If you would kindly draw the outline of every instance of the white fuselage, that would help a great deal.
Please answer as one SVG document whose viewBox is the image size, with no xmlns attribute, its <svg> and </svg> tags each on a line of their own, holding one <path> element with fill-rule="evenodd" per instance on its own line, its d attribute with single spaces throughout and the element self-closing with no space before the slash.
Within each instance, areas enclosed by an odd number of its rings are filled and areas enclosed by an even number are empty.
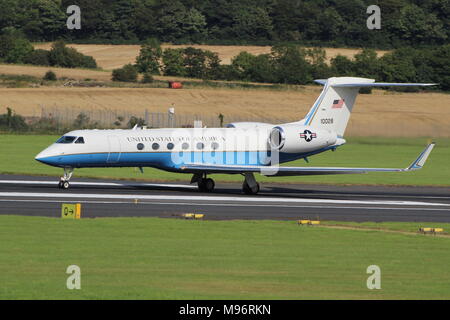
<svg viewBox="0 0 450 320">
<path fill-rule="evenodd" d="M 282 131 L 283 145 L 274 147 L 270 140 L 274 125 L 262 125 L 256 126 L 247 125 L 241 128 L 207 128 L 151 129 L 115 130 L 78 130 L 67 133 L 58 141 L 43 151 L 35 158 L 39 161 L 54 166 L 68 168 L 95 167 L 154 167 L 171 171 L 178 171 L 179 167 L 188 163 L 218 164 L 237 165 L 270 165 L 276 162 L 280 163 L 301 158 L 324 151 L 336 146 L 337 139 L 335 133 L 294 124 L 281 125 Z"/>
</svg>

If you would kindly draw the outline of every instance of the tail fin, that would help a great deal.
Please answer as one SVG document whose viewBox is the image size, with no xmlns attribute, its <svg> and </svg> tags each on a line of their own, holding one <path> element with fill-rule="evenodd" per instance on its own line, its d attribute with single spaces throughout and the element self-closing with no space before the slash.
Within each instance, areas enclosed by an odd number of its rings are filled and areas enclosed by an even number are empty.
<svg viewBox="0 0 450 320">
<path fill-rule="evenodd" d="M 324 89 L 304 119 L 304 124 L 314 127 L 325 129 L 336 132 L 339 137 L 343 137 L 346 128 L 360 87 L 375 87 L 398 86 L 428 86 L 436 84 L 402 83 L 375 83 L 375 79 L 371 79 L 352 77 L 335 77 L 324 80 L 316 80 L 316 82 L 324 85 Z"/>
</svg>

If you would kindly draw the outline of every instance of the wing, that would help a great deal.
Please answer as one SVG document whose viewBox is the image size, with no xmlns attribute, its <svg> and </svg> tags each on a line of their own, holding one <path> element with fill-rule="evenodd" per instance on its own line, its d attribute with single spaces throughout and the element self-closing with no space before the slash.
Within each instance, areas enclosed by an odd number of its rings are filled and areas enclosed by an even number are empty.
<svg viewBox="0 0 450 320">
<path fill-rule="evenodd" d="M 375 172 L 402 172 L 418 170 L 422 168 L 435 145 L 435 143 L 430 143 L 412 164 L 406 168 L 362 168 L 340 167 L 289 167 L 267 166 L 225 165 L 201 164 L 197 164 L 195 163 L 182 165 L 180 169 L 185 172 L 194 173 L 220 173 L 237 174 L 249 172 L 258 173 L 268 176 L 291 176 L 314 175 L 352 174 Z"/>
</svg>

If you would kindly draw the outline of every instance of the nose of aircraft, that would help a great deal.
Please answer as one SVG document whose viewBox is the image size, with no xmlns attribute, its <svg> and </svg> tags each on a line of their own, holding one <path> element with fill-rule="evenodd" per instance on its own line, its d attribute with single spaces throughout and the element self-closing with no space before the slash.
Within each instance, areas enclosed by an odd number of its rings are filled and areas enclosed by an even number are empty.
<svg viewBox="0 0 450 320">
<path fill-rule="evenodd" d="M 37 155 L 36 154 L 35 160 L 36 160 L 45 164 L 52 164 L 52 156 L 53 158 L 55 156 L 54 152 L 51 151 L 50 148 L 46 148 L 46 149 L 42 151 Z"/>
</svg>

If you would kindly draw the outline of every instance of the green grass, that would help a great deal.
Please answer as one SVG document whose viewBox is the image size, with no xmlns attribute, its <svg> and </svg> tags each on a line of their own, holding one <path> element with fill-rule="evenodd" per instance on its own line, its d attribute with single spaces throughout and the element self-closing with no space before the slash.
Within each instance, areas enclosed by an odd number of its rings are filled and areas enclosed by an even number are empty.
<svg viewBox="0 0 450 320">
<path fill-rule="evenodd" d="M 428 139 L 424 138 L 354 138 L 350 138 L 347 145 L 341 147 L 335 152 L 330 151 L 311 157 L 309 165 L 315 166 L 395 167 L 405 167 L 416 158 L 426 145 Z M 433 151 L 424 169 L 415 172 L 399 173 L 374 173 L 359 175 L 348 175 L 301 177 L 266 177 L 258 176 L 257 179 L 262 182 L 307 183 L 352 184 L 415 185 L 435 185 L 446 186 L 450 185 L 450 169 L 448 162 L 450 158 L 450 139 L 437 139 L 437 146 Z M 48 175 L 57 176 L 61 175 L 62 170 L 44 165 L 34 160 L 35 155 L 55 141 L 58 136 L 34 135 L 16 135 L 0 134 L 0 173 L 15 174 Z M 104 169 L 80 169 L 75 171 L 75 177 L 89 177 L 127 179 L 136 179 L 160 181 L 190 181 L 190 175 L 170 173 L 154 169 L 146 168 L 143 175 L 135 168 L 106 168 Z M 215 175 L 214 178 L 218 181 L 242 181 L 242 177 L 238 175 Z M 291 166 L 308 166 L 304 161 L 300 160 L 285 164 Z"/>
<path fill-rule="evenodd" d="M 350 222 L 326 221 L 323 225 L 336 226 L 342 226 L 358 228 L 365 229 L 370 229 L 384 231 L 390 231 L 413 232 L 418 232 L 419 228 L 423 227 L 440 228 L 444 228 L 444 232 L 443 235 L 448 235 L 450 230 L 450 223 L 430 222 L 404 222 L 400 223 L 396 222 Z"/>
<path fill-rule="evenodd" d="M 302 227 L 291 221 L 196 221 L 176 219 L 144 218 L 117 218 L 70 220 L 32 217 L 0 216 L 0 299 L 450 299 L 450 256 L 448 252 L 450 238 L 371 231 L 333 229 L 320 227 Z M 81 290 L 66 290 L 66 267 L 75 264 L 81 268 Z M 381 268 L 381 290 L 368 290 L 366 268 L 374 264 Z M 401 229 L 403 224 L 397 223 L 396 227 Z"/>
</svg>

